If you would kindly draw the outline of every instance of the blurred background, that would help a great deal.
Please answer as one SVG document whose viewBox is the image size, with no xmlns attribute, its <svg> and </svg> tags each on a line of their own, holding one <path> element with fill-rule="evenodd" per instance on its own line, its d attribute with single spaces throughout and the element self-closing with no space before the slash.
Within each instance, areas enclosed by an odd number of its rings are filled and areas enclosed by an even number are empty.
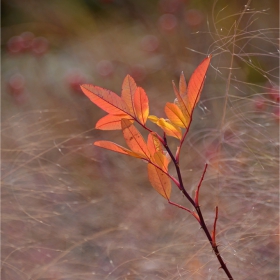
<svg viewBox="0 0 280 280">
<path fill-rule="evenodd" d="M 147 177 L 146 166 L 142 161 L 116 154 L 93 146 L 95 140 L 110 140 L 125 145 L 120 131 L 100 131 L 94 129 L 96 121 L 105 114 L 85 97 L 78 86 L 84 83 L 95 84 L 120 94 L 122 82 L 126 74 L 130 74 L 149 96 L 151 115 L 164 116 L 164 103 L 175 101 L 171 81 L 177 84 L 182 70 L 187 80 L 201 61 L 209 54 L 213 55 L 201 99 L 194 113 L 194 120 L 181 154 L 181 168 L 186 188 L 192 197 L 206 161 L 210 163 L 201 191 L 200 205 L 210 232 L 213 224 L 215 206 L 219 205 L 219 217 L 217 227 L 217 239 L 220 251 L 235 279 L 278 279 L 279 275 L 279 24 L 279 1 L 173 0 L 143 1 L 121 0 L 25 0 L 2 0 L 2 14 L 2 96 L 1 101 L 2 133 L 2 203 L 2 264 L 1 275 L 3 280 L 40 279 L 50 280 L 63 279 L 227 279 L 219 265 L 204 234 L 195 219 L 186 212 L 170 205 L 152 189 Z M 177 189 L 173 187 L 172 200 L 187 207 L 191 207 Z M 169 139 L 170 146 L 175 152 L 177 143 L 175 139 Z M 175 176 L 175 169 L 169 171 Z"/>
</svg>

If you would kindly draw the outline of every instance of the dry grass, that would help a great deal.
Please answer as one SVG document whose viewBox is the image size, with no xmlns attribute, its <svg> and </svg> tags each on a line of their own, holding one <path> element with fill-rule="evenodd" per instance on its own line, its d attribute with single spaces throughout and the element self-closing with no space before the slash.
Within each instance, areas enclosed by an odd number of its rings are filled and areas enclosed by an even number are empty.
<svg viewBox="0 0 280 280">
<path fill-rule="evenodd" d="M 235 4 L 225 9 L 225 2 L 211 3 L 213 14 L 200 3 L 204 21 L 195 28 L 188 27 L 181 13 L 176 14 L 179 27 L 173 32 L 166 32 L 159 28 L 157 20 L 163 12 L 148 4 L 141 6 L 134 5 L 135 16 L 126 15 L 125 6 L 119 9 L 111 6 L 105 14 L 89 11 L 86 6 L 69 0 L 70 4 L 47 4 L 40 14 L 29 11 L 36 23 L 4 26 L 3 39 L 19 34 L 26 27 L 36 34 L 43 33 L 50 41 L 51 47 L 48 53 L 38 58 L 30 54 L 12 55 L 3 50 L 2 59 L 2 279 L 14 280 L 19 279 L 137 279 L 226 279 L 203 233 L 194 219 L 182 210 L 170 206 L 151 188 L 147 178 L 146 167 L 141 161 L 102 150 L 91 145 L 94 140 L 107 139 L 123 144 L 121 133 L 94 131 L 94 124 L 103 114 L 81 94 L 71 89 L 64 78 L 73 66 L 83 73 L 86 81 L 111 89 L 119 93 L 124 76 L 131 71 L 148 93 L 153 114 L 161 115 L 165 102 L 174 100 L 171 83 L 183 69 L 187 77 L 204 57 L 188 48 L 207 54 L 213 51 L 214 57 L 207 78 L 201 102 L 196 110 L 192 127 L 184 147 L 181 166 L 186 187 L 192 195 L 207 159 L 211 163 L 201 190 L 201 205 L 208 227 L 212 227 L 215 206 L 219 205 L 218 235 L 219 249 L 235 279 L 276 279 L 279 275 L 279 157 L 279 125 L 277 117 L 278 104 L 269 93 L 272 85 L 278 86 L 278 42 L 277 11 L 270 0 L 263 7 L 252 1 L 250 10 L 246 12 L 234 33 L 233 22 L 242 16 L 243 6 Z M 20 72 L 25 77 L 26 85 L 21 96 L 11 95 L 6 85 L 10 75 Z M 160 47 L 153 51 L 145 51 L 143 40 L 148 35 L 156 36 Z M 189 206 L 174 186 L 171 197 L 174 201 Z M 102 77 L 102 60 L 107 60 L 113 72 Z M 39 21 L 40 15 L 46 18 L 55 11 L 53 22 Z M 256 97 L 264 98 L 262 110 L 256 107 Z M 184 11 L 194 7 L 182 3 Z M 170 139 L 171 148 L 176 148 L 176 142 Z M 31 0 L 28 5 L 37 5 Z M 61 13 L 66 6 L 67 12 Z"/>
</svg>

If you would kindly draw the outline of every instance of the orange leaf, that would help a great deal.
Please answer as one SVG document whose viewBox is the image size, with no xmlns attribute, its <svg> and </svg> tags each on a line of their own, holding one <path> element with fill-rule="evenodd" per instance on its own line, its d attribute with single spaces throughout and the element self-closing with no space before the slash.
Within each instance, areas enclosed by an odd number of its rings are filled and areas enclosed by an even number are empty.
<svg viewBox="0 0 280 280">
<path fill-rule="evenodd" d="M 157 152 L 156 152 L 153 158 L 153 162 L 158 166 L 157 167 L 151 163 L 148 164 L 148 177 L 150 182 L 154 189 L 165 198 L 169 200 L 171 193 L 171 181 L 168 175 L 165 173 L 167 173 L 167 169 L 166 169 L 164 165 L 165 160 L 164 159 L 165 156 L 159 151 Z M 161 169 L 166 170 L 166 172 L 163 172 Z M 157 168 L 159 167 L 162 169 Z"/>
<path fill-rule="evenodd" d="M 187 91 L 187 95 L 182 95 L 182 96 L 187 107 L 191 114 L 200 97 L 200 94 L 202 90 L 205 78 L 206 73 L 209 66 L 210 62 L 212 56 L 210 55 L 202 61 L 192 74 L 188 84 Z"/>
<path fill-rule="evenodd" d="M 113 115 L 116 114 L 130 114 L 129 110 L 127 106 L 120 96 L 119 96 L 115 93 L 111 91 L 97 86 L 87 84 L 83 84 L 81 88 L 85 95 L 94 103 L 102 109 L 107 112 Z"/>
<path fill-rule="evenodd" d="M 148 150 L 147 145 L 139 131 L 138 131 L 134 125 L 132 125 L 130 121 L 126 119 L 122 119 L 121 122 L 124 138 L 127 144 L 132 151 L 136 153 L 140 154 L 147 159 L 151 158 L 150 157 L 150 154 Z"/>
<path fill-rule="evenodd" d="M 131 116 L 127 115 L 113 115 L 109 114 L 104 117 L 100 119 L 99 120 L 96 124 L 95 128 L 97 129 L 104 130 L 113 130 L 122 129 L 121 124 L 121 119 L 126 118 L 124 119 L 129 119 L 133 124 L 133 119 L 131 119 Z"/>
<path fill-rule="evenodd" d="M 179 91 L 180 95 L 182 98 L 186 97 L 187 93 L 187 85 L 184 74 L 185 73 L 181 72 L 179 83 Z"/>
<path fill-rule="evenodd" d="M 186 118 L 190 118 L 190 114 L 185 103 L 184 102 L 184 101 L 181 95 L 178 91 L 175 85 L 174 81 L 172 81 L 174 91 L 177 98 L 178 103 L 182 112 Z M 181 82 L 181 79 L 185 79 L 183 75 L 183 72 L 182 72 L 180 77 L 179 86 Z"/>
<path fill-rule="evenodd" d="M 178 101 L 180 109 L 181 109 L 183 114 L 187 120 L 191 116 L 195 106 L 199 100 L 200 96 L 203 86 L 205 78 L 205 75 L 209 66 L 210 62 L 212 56 L 210 55 L 202 61 L 202 63 L 196 68 L 191 77 L 189 81 L 188 86 L 187 85 L 183 72 L 181 73 L 179 83 L 179 92 L 174 83 L 173 84 L 174 91 Z"/>
<path fill-rule="evenodd" d="M 161 127 L 162 129 L 166 134 L 166 135 L 171 136 L 176 138 L 181 139 L 182 137 L 181 129 L 175 125 L 162 118 L 160 118 L 157 123 L 157 125 Z"/>
<path fill-rule="evenodd" d="M 186 118 L 184 114 L 183 114 L 181 110 L 176 104 L 167 102 L 165 108 L 165 112 L 169 120 L 174 124 L 178 126 L 183 128 L 187 128 L 189 124 L 190 120 L 190 117 Z"/>
<path fill-rule="evenodd" d="M 157 123 L 159 119 L 158 117 L 153 115 L 149 115 L 148 118 L 149 120 L 156 124 L 157 124 Z"/>
<path fill-rule="evenodd" d="M 162 154 L 163 152 L 162 145 L 157 136 L 156 137 L 156 133 L 153 132 L 149 133 L 148 137 L 147 144 L 148 149 L 152 156 L 155 152 L 160 151 Z"/>
<path fill-rule="evenodd" d="M 134 104 L 134 95 L 137 88 L 137 86 L 133 78 L 129 75 L 127 75 L 124 80 L 122 86 L 122 90 L 121 97 L 122 99 L 126 104 L 130 112 L 133 116 L 136 116 L 134 109 L 133 102 Z"/>
<path fill-rule="evenodd" d="M 97 141 L 93 144 L 96 146 L 100 147 L 113 151 L 123 154 L 138 158 L 143 158 L 143 155 L 138 153 L 136 153 L 128 149 L 117 144 L 113 142 L 107 141 Z"/>
<path fill-rule="evenodd" d="M 147 95 L 143 88 L 139 87 L 138 87 L 135 92 L 134 99 L 134 106 L 136 115 L 141 124 L 145 124 L 147 120 L 147 118 L 149 114 L 149 104 Z"/>
</svg>

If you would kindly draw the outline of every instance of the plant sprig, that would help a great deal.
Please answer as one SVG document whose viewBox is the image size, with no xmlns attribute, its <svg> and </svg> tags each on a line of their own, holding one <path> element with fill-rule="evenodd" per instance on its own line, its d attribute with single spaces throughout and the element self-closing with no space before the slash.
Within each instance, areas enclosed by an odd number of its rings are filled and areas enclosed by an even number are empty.
<svg viewBox="0 0 280 280">
<path fill-rule="evenodd" d="M 116 130 L 121 129 L 125 140 L 130 149 L 121 146 L 113 142 L 107 141 L 96 141 L 94 145 L 123 154 L 142 159 L 147 163 L 148 177 L 150 182 L 154 189 L 168 201 L 168 203 L 189 212 L 199 223 L 205 233 L 220 264 L 229 279 L 233 278 L 220 254 L 216 241 L 216 227 L 218 216 L 218 206 L 216 209 L 212 233 L 212 236 L 207 227 L 199 205 L 199 198 L 200 188 L 204 179 L 208 165 L 206 163 L 198 185 L 196 189 L 194 198 L 187 192 L 182 179 L 181 170 L 179 165 L 181 149 L 188 133 L 192 121 L 194 109 L 199 100 L 204 83 L 206 75 L 212 56 L 210 55 L 202 61 L 192 74 L 187 85 L 183 72 L 181 73 L 178 90 L 173 81 L 173 87 L 176 98 L 174 103 L 166 103 L 165 108 L 166 119 L 149 114 L 149 102 L 148 97 L 144 89 L 137 86 L 134 80 L 131 76 L 127 75 L 123 82 L 121 96 L 109 90 L 97 86 L 86 84 L 82 85 L 81 89 L 88 98 L 108 114 L 96 123 L 96 128 L 103 130 Z M 170 200 L 172 185 L 172 181 L 184 195 L 194 208 L 194 210 L 189 209 Z M 180 141 L 175 154 L 170 150 L 167 140 L 167 136 L 174 137 Z M 150 129 L 147 125 L 148 120 L 154 123 L 161 128 L 163 132 L 162 136 Z M 137 123 L 149 132 L 147 142 L 133 123 Z M 172 176 L 168 171 L 168 166 L 171 160 L 175 167 L 177 175 L 177 179 Z"/>
</svg>

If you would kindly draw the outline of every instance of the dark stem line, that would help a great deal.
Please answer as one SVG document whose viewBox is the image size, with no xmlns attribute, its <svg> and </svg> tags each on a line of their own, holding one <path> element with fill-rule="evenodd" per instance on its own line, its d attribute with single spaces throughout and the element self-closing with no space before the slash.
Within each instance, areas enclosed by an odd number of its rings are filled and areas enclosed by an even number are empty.
<svg viewBox="0 0 280 280">
<path fill-rule="evenodd" d="M 233 280 L 233 278 L 219 252 L 218 247 L 216 244 L 216 242 L 214 243 L 209 231 L 205 223 L 204 218 L 201 212 L 200 208 L 190 196 L 187 192 L 183 184 L 181 173 L 179 165 L 171 151 L 167 143 L 165 141 L 164 145 L 172 160 L 175 166 L 177 173 L 178 179 L 180 184 L 181 190 L 185 196 L 195 208 L 200 220 L 200 223 L 201 227 L 206 235 L 217 258 L 221 266 L 221 267 L 225 272 L 229 279 L 229 280 Z M 208 165 L 209 164 L 206 164 L 203 171 L 198 187 L 198 192 L 203 181 Z"/>
<path fill-rule="evenodd" d="M 183 184 L 182 176 L 181 173 L 180 168 L 178 164 L 167 143 L 166 142 L 164 146 L 171 158 L 175 166 L 179 182 L 180 186 L 180 189 L 185 196 L 194 207 L 195 207 L 195 203 L 193 199 L 190 196 L 186 190 Z"/>
<path fill-rule="evenodd" d="M 207 237 L 216 256 L 220 264 L 222 269 L 224 270 L 229 279 L 229 280 L 233 280 L 233 278 L 226 265 L 226 264 L 223 260 L 218 249 L 218 246 L 215 244 L 214 243 L 212 238 L 205 223 L 204 219 L 199 206 L 197 206 L 196 209 L 198 215 L 201 221 L 201 226 Z"/>
</svg>

